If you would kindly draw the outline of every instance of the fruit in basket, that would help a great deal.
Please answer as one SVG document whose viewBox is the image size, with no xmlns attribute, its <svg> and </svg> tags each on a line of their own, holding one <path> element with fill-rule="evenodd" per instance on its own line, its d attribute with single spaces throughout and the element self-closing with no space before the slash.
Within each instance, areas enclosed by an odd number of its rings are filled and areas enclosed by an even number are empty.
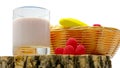
<svg viewBox="0 0 120 68">
<path fill-rule="evenodd" d="M 102 26 L 99 24 L 93 24 L 93 26 Z"/>
<path fill-rule="evenodd" d="M 63 54 L 74 54 L 74 50 L 75 51 L 73 46 L 69 45 L 67 45 L 64 49 Z"/>
<path fill-rule="evenodd" d="M 77 45 L 77 40 L 74 38 L 69 38 L 66 43 L 66 45 L 70 45 L 74 47 L 76 50 L 76 48 L 78 44 Z"/>
<path fill-rule="evenodd" d="M 89 26 L 87 24 L 74 18 L 63 18 L 62 19 L 61 18 L 59 22 L 63 27 L 67 27 L 80 26 Z"/>
<path fill-rule="evenodd" d="M 63 54 L 63 50 L 65 49 L 62 48 L 56 48 L 55 50 L 55 54 Z"/>
<path fill-rule="evenodd" d="M 84 27 L 78 26 L 73 27 L 65 28 L 52 29 L 51 32 L 51 39 L 52 43 L 51 54 L 54 54 L 54 52 L 53 52 L 55 48 L 60 47 L 64 47 L 68 44 L 66 43 L 71 43 L 71 40 L 70 42 L 66 42 L 68 38 L 73 37 L 77 39 L 77 42 L 84 45 L 86 54 L 102 55 L 107 55 L 114 56 L 115 52 L 116 52 L 118 47 L 119 47 L 120 35 L 120 30 L 112 27 L 104 27 L 103 25 L 97 24 L 92 25 L 94 26 L 88 26 Z M 71 45 L 75 48 L 76 48 L 77 45 Z M 63 25 L 64 27 L 64 24 Z"/>
<path fill-rule="evenodd" d="M 78 55 L 85 54 L 85 47 L 82 45 L 80 44 L 79 46 L 75 38 L 69 38 L 66 43 L 66 46 L 63 48 L 56 48 L 55 50 L 55 54 L 67 54 Z"/>
<path fill-rule="evenodd" d="M 85 47 L 82 45 L 78 45 L 76 49 L 75 50 L 75 55 L 78 55 L 85 54 Z"/>
</svg>

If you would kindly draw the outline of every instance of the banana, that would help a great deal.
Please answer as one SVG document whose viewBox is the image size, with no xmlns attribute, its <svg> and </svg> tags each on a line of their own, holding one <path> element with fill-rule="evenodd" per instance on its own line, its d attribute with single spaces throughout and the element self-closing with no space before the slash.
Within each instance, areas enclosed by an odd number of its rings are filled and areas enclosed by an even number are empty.
<svg viewBox="0 0 120 68">
<path fill-rule="evenodd" d="M 87 24 L 74 18 L 63 18 L 62 19 L 61 18 L 59 22 L 63 27 L 67 27 L 80 26 L 89 26 Z"/>
</svg>

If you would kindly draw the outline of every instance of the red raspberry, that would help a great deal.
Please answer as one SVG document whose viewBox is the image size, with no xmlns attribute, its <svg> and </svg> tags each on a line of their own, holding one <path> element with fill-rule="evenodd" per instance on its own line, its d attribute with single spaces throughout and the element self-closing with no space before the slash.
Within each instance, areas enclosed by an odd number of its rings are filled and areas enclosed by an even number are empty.
<svg viewBox="0 0 120 68">
<path fill-rule="evenodd" d="M 85 54 L 85 47 L 82 45 L 78 45 L 75 51 L 75 55 L 78 55 Z"/>
<path fill-rule="evenodd" d="M 69 38 L 66 43 L 66 45 L 70 45 L 74 47 L 75 50 L 77 46 L 77 40 L 74 38 Z"/>
<path fill-rule="evenodd" d="M 75 53 L 74 50 L 73 46 L 69 45 L 67 45 L 64 49 L 63 54 L 74 54 Z"/>
<path fill-rule="evenodd" d="M 93 24 L 93 26 L 102 26 L 99 24 Z"/>
<path fill-rule="evenodd" d="M 55 50 L 55 54 L 63 54 L 63 50 L 65 49 L 62 48 L 56 48 Z"/>
</svg>

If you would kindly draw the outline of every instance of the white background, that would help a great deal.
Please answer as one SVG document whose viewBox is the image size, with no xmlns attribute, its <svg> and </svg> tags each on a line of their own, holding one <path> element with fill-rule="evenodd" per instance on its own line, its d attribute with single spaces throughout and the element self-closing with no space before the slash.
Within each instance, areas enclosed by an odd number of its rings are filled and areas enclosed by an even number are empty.
<svg viewBox="0 0 120 68">
<path fill-rule="evenodd" d="M 7 56 L 12 55 L 12 19 L 13 9 L 18 7 L 25 6 L 35 6 L 44 7 L 50 10 L 51 12 L 51 24 L 58 24 L 59 19 L 62 17 L 73 17 L 78 19 L 82 21 L 87 23 L 87 24 L 91 25 L 95 23 L 99 23 L 104 26 L 114 27 L 120 29 L 120 4 L 119 0 L 0 0 L 0 56 Z M 119 49 L 116 54 L 113 58 L 112 60 L 113 68 L 120 68 L 120 49 Z"/>
</svg>

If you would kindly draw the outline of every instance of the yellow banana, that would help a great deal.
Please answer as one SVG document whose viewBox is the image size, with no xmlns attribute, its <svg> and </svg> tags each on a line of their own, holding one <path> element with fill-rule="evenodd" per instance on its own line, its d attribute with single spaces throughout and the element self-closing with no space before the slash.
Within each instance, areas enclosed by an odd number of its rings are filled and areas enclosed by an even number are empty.
<svg viewBox="0 0 120 68">
<path fill-rule="evenodd" d="M 62 19 L 61 18 L 59 22 L 63 27 L 67 27 L 80 26 L 89 26 L 86 24 L 85 23 L 73 18 L 63 18 Z"/>
</svg>

